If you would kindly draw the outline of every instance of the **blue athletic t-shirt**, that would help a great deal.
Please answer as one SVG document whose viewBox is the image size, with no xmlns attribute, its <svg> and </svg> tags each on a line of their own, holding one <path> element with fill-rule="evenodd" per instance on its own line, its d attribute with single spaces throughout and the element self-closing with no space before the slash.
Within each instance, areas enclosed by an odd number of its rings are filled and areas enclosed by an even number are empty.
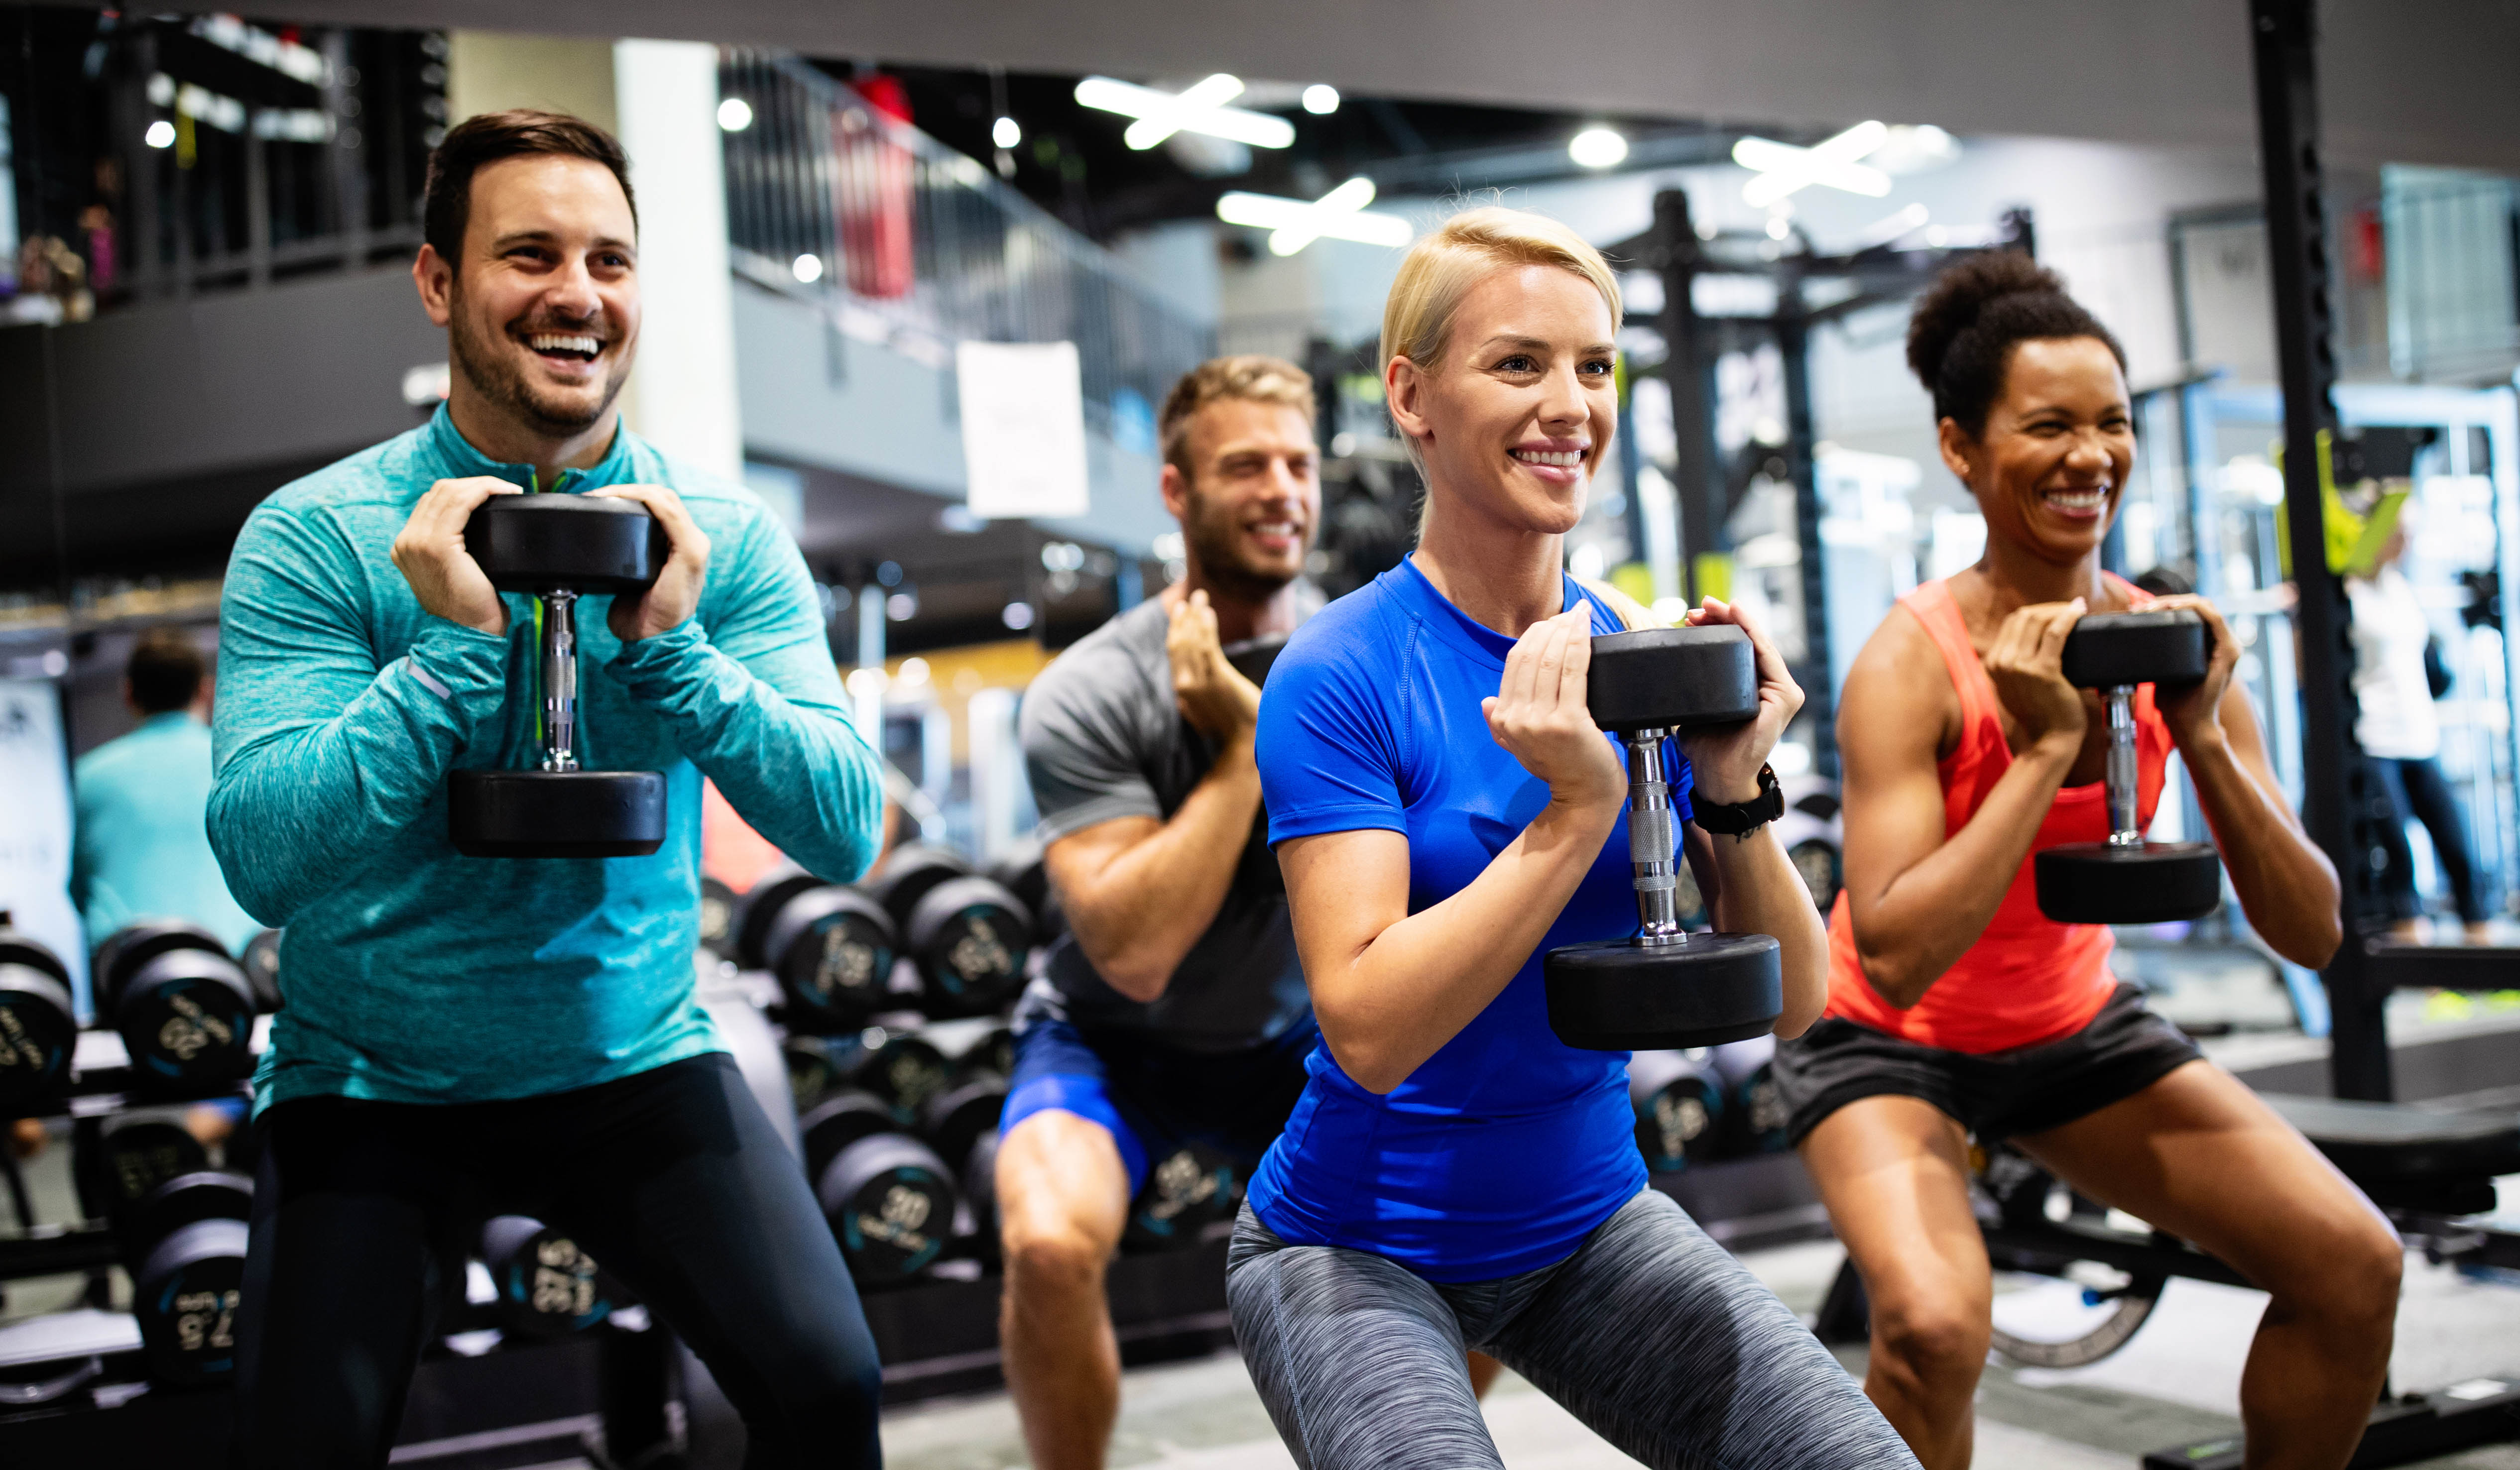
<svg viewBox="0 0 2520 1470">
<path fill-rule="evenodd" d="M 1252 1179 L 1248 1198 L 1263 1223 L 1288 1242 L 1354 1248 L 1391 1258 L 1432 1282 L 1471 1282 L 1510 1276 L 1559 1261 L 1646 1183 L 1625 1079 L 1627 1054 L 1569 1048 L 1547 1023 L 1543 958 L 1552 947 L 1633 934 L 1638 924 L 1624 811 L 1593 869 L 1505 991 L 1387 1096 L 1373 1094 L 1344 1074 L 1325 1042 L 1308 1056 L 1309 1087 Z M 1297 631 L 1273 668 L 1259 718 L 1257 748 L 1272 841 L 1372 827 L 1404 833 L 1410 850 L 1410 913 L 1420 912 L 1471 884 L 1546 805 L 1549 787 L 1492 738 L 1480 702 L 1496 694 L 1511 641 L 1463 615 L 1408 560 L 1330 605 Z M 1618 615 L 1569 578 L 1563 597 L 1590 604 L 1596 634 L 1621 631 Z M 1668 751 L 1676 816 L 1687 817 L 1689 772 L 1675 751 Z"/>
</svg>

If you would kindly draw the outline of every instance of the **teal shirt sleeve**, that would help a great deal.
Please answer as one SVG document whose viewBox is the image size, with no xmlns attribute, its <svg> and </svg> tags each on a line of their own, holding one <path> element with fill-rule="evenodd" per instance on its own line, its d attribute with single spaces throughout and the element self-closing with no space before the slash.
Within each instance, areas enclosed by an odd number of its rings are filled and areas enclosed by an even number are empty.
<svg viewBox="0 0 2520 1470">
<path fill-rule="evenodd" d="M 505 698 L 506 640 L 431 617 L 406 655 L 380 669 L 370 646 L 368 615 L 355 586 L 370 572 L 328 523 L 266 505 L 250 516 L 233 554 L 222 600 L 213 784 L 207 812 L 207 831 L 232 894 L 252 916 L 275 927 L 361 872 L 389 836 L 410 825 L 428 806 L 451 765 Z"/>
<path fill-rule="evenodd" d="M 626 645 L 608 666 L 635 699 L 660 717 L 683 751 L 755 829 L 792 859 L 827 881 L 854 881 L 871 866 L 879 847 L 882 801 L 881 763 L 853 724 L 817 612 L 819 600 L 797 548 L 765 513 L 746 517 L 740 542 L 713 555 L 709 578 L 726 578 L 712 626 L 703 629 L 696 616 L 673 630 Z"/>
</svg>

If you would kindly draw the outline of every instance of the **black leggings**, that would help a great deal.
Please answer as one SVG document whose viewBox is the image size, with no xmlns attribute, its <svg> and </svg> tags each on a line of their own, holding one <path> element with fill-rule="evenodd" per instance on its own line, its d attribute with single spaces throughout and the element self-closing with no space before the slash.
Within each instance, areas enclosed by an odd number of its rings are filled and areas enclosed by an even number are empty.
<svg viewBox="0 0 2520 1470">
<path fill-rule="evenodd" d="M 2477 883 L 2462 815 L 2437 759 L 2403 760 L 2374 757 L 2368 762 L 2395 806 L 2395 820 L 2384 824 L 2383 847 L 2389 859 L 2382 881 L 2391 901 L 2391 917 L 2411 919 L 2425 911 L 2415 887 L 2412 855 L 2403 824 L 2410 819 L 2421 822 L 2431 839 L 2438 866 L 2450 886 L 2459 917 L 2466 923 L 2483 922 L 2489 914 Z"/>
<path fill-rule="evenodd" d="M 238 1450 L 246 1467 L 384 1466 L 419 1354 L 432 1332 L 435 1310 L 466 1232 L 490 1214 L 527 1214 L 567 1231 L 693 1348 L 746 1422 L 749 1466 L 878 1465 L 879 1361 L 844 1263 L 799 1169 L 727 1055 L 711 1053 L 572 1092 L 495 1102 L 423 1106 L 316 1096 L 275 1103 L 259 1124 L 263 1139 L 240 1324 Z"/>
</svg>

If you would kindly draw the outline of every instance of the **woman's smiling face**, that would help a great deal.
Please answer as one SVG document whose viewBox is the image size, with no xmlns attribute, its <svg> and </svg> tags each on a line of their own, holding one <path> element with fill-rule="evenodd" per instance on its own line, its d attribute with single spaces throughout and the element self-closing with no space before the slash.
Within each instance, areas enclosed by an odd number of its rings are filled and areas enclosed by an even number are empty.
<svg viewBox="0 0 2520 1470">
<path fill-rule="evenodd" d="M 2097 550 L 2123 494 L 2137 446 L 2125 377 L 2108 345 L 2092 336 L 2025 339 L 2014 346 L 2003 378 L 2003 391 L 1989 411 L 1983 433 L 1972 443 L 1952 420 L 1943 422 L 1945 459 L 1975 494 L 1992 535 L 2022 544 L 2043 559 L 2061 565 L 2079 561 Z"/>
<path fill-rule="evenodd" d="M 1616 424 L 1615 324 L 1601 292 L 1582 276 L 1552 265 L 1502 266 L 1477 281 L 1462 298 L 1443 356 L 1431 372 L 1395 358 L 1387 379 L 1394 422 L 1417 444 L 1425 465 L 1430 498 L 1513 530 L 1562 535 L 1583 515 L 1591 476 L 1608 448 Z"/>
</svg>

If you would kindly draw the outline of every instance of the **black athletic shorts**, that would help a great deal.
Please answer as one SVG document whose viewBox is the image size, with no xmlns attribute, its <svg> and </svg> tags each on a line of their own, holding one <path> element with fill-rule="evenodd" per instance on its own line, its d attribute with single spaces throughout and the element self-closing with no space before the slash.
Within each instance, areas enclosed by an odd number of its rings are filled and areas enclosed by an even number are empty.
<svg viewBox="0 0 2520 1470">
<path fill-rule="evenodd" d="M 2135 1094 L 2202 1052 L 2185 1035 L 2142 1005 L 2138 990 L 2122 983 L 2082 1030 L 2048 1043 L 1992 1053 L 1969 1053 L 1918 1045 L 1838 1017 L 1823 1017 L 1799 1038 L 1778 1043 L 1772 1072 L 1788 1111 L 1788 1138 L 1796 1144 L 1832 1112 L 1863 1097 L 1885 1094 L 1919 1097 L 1954 1118 L 1983 1142 L 2061 1126 Z"/>
</svg>

